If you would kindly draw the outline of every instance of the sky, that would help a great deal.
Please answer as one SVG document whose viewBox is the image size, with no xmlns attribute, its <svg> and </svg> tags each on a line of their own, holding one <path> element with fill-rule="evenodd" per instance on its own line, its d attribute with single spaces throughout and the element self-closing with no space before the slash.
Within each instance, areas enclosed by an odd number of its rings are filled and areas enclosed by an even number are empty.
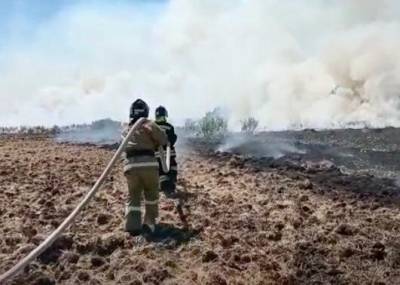
<svg viewBox="0 0 400 285">
<path fill-rule="evenodd" d="M 0 0 L 0 47 L 22 42 L 28 41 L 38 26 L 39 26 L 66 9 L 71 9 L 75 6 L 83 5 L 95 7 L 99 5 L 104 5 L 111 2 L 107 0 Z M 113 5 L 127 5 L 135 7 L 144 13 L 153 16 L 157 15 L 162 8 L 166 5 L 167 0 L 112 0 Z"/>
</svg>

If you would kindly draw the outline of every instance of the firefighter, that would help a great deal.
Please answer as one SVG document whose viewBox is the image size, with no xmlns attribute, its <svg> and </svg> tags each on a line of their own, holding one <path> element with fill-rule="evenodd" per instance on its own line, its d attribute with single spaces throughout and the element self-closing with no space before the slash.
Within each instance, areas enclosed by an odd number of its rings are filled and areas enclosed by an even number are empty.
<svg viewBox="0 0 400 285">
<path fill-rule="evenodd" d="M 155 116 L 156 122 L 160 127 L 160 128 L 164 130 L 167 135 L 169 144 L 171 148 L 170 167 L 168 174 L 164 172 L 161 166 L 161 160 L 159 152 L 156 155 L 158 159 L 159 164 L 160 186 L 160 190 L 164 192 L 167 196 L 171 195 L 175 192 L 177 177 L 177 168 L 176 155 L 175 144 L 177 140 L 177 136 L 174 129 L 173 125 L 167 122 L 168 113 L 165 107 L 159 106 L 155 111 Z M 164 146 L 164 151 L 166 148 Z"/>
<path fill-rule="evenodd" d="M 129 192 L 129 199 L 126 208 L 126 231 L 134 235 L 140 234 L 143 230 L 152 233 L 155 231 L 156 219 L 158 217 L 159 181 L 158 163 L 154 153 L 159 147 L 168 144 L 166 135 L 158 125 L 151 121 L 146 119 L 139 129 L 133 133 L 123 154 L 124 170 L 124 174 L 127 180 Z M 149 107 L 143 100 L 138 99 L 131 105 L 130 112 L 130 119 L 129 126 L 132 126 L 140 117 L 148 118 L 149 112 Z M 145 213 L 142 226 L 141 202 L 143 192 L 144 195 Z M 123 131 L 122 138 L 124 139 L 129 130 L 129 127 Z"/>
</svg>

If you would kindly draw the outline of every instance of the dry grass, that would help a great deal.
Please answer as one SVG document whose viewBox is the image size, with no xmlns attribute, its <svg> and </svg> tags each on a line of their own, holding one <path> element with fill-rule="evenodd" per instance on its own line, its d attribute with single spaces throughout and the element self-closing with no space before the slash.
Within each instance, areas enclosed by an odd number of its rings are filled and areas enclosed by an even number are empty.
<svg viewBox="0 0 400 285">
<path fill-rule="evenodd" d="M 155 242 L 130 237 L 123 232 L 123 209 L 126 196 L 125 181 L 120 169 L 115 170 L 106 185 L 63 238 L 15 280 L 13 284 L 137 284 L 390 284 L 400 284 L 400 251 L 399 238 L 400 222 L 399 195 L 396 189 L 377 180 L 345 177 L 333 169 L 301 169 L 286 167 L 263 167 L 256 161 L 250 161 L 228 155 L 200 155 L 196 153 L 187 153 L 181 156 L 179 190 L 186 193 L 184 208 L 191 231 L 198 233 L 189 240 L 185 238 L 186 231 L 181 231 L 182 236 L 168 236 Z M 91 146 L 58 145 L 46 138 L 4 138 L 0 139 L 0 212 L 1 222 L 0 267 L 2 272 L 10 267 L 36 245 L 64 219 L 94 182 L 111 156 L 111 152 Z M 161 222 L 170 224 L 179 229 L 184 228 L 172 200 L 161 199 Z"/>
</svg>

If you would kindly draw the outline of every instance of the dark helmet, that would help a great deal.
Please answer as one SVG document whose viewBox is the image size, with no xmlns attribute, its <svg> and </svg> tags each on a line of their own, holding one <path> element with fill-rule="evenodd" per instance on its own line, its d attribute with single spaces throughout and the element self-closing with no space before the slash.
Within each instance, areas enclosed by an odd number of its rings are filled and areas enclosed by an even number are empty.
<svg viewBox="0 0 400 285">
<path fill-rule="evenodd" d="M 149 115 L 149 106 L 143 100 L 139 99 L 138 99 L 134 102 L 133 102 L 130 108 L 130 112 L 129 116 L 131 120 L 136 120 L 139 118 L 143 117 L 147 118 Z"/>
<path fill-rule="evenodd" d="M 164 117 L 168 117 L 168 112 L 166 108 L 162 106 L 160 106 L 156 108 L 155 113 L 155 117 L 158 118 Z"/>
</svg>

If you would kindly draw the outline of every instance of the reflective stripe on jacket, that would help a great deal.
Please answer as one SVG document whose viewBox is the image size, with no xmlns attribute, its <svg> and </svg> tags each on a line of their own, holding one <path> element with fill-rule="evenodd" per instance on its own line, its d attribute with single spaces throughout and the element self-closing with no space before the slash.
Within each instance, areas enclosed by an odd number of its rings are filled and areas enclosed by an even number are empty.
<svg viewBox="0 0 400 285">
<path fill-rule="evenodd" d="M 150 120 L 146 120 L 140 128 L 136 131 L 135 131 L 130 139 L 126 148 L 122 156 L 124 164 L 124 172 L 125 172 L 133 168 L 145 168 L 149 167 L 154 168 L 158 168 L 158 162 L 156 158 L 153 153 L 161 145 L 165 145 L 167 142 L 167 137 L 163 130 L 156 124 Z M 124 139 L 127 134 L 129 129 L 128 128 L 123 131 L 122 136 Z"/>
<path fill-rule="evenodd" d="M 176 153 L 175 149 L 171 149 L 170 154 L 171 157 L 176 157 Z M 158 150 L 156 153 L 155 151 L 155 156 L 156 158 L 160 158 L 160 153 Z M 164 155 L 166 155 L 166 151 L 165 149 Z"/>
</svg>

